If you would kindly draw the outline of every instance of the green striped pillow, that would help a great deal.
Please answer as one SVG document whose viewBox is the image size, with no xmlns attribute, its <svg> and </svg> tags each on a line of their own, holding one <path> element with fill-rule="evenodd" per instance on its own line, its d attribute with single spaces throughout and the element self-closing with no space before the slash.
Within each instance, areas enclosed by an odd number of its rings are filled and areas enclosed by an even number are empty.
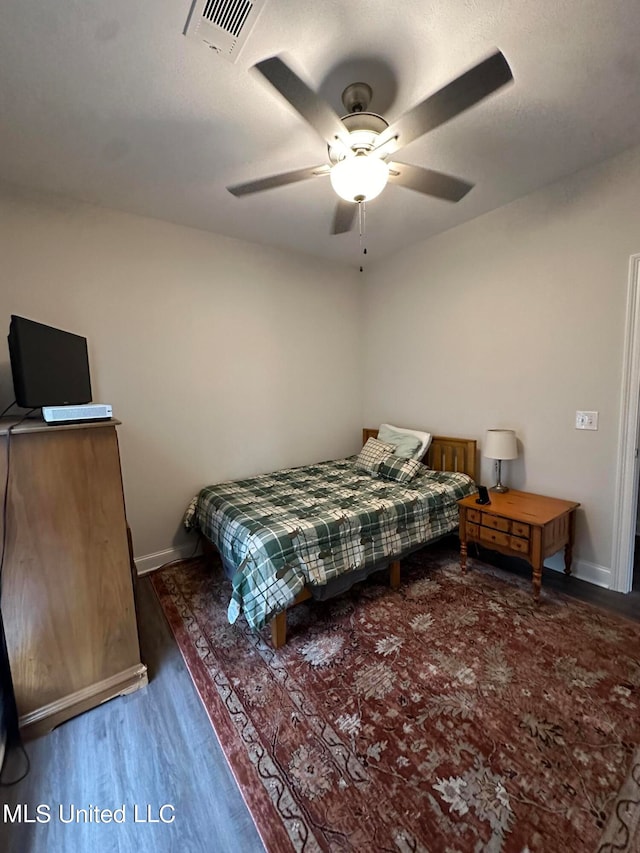
<svg viewBox="0 0 640 853">
<path fill-rule="evenodd" d="M 408 459 L 402 458 L 396 455 L 390 455 L 379 462 L 377 469 L 377 475 L 383 479 L 394 480 L 403 483 L 407 483 L 414 479 L 422 467 L 421 463 L 415 459 Z"/>
</svg>

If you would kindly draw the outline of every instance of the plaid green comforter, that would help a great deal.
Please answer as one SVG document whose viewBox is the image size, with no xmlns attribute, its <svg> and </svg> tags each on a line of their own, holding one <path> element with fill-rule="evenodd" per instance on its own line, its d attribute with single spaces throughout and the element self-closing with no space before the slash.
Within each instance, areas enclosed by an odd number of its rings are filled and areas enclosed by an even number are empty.
<svg viewBox="0 0 640 853">
<path fill-rule="evenodd" d="M 342 573 L 395 559 L 410 550 L 457 528 L 458 520 L 457 500 L 476 490 L 473 481 L 464 474 L 435 472 L 425 468 L 408 484 L 376 478 L 354 467 L 355 457 L 284 470 L 239 481 L 231 481 L 204 488 L 190 504 L 183 523 L 190 529 L 199 529 L 218 549 L 226 566 L 234 567 L 232 596 L 227 615 L 232 624 L 242 612 L 251 628 L 260 629 L 277 613 L 285 609 L 306 584 L 321 585 Z"/>
</svg>

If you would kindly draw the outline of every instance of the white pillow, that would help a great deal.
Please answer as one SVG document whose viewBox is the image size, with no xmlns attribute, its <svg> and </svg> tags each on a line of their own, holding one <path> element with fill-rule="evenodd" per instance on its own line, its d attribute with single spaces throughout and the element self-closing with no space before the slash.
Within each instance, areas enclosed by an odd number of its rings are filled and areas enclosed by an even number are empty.
<svg viewBox="0 0 640 853">
<path fill-rule="evenodd" d="M 381 424 L 380 429 L 384 427 L 402 433 L 408 434 L 415 437 L 420 441 L 420 445 L 416 451 L 412 454 L 411 458 L 419 460 L 423 459 L 432 441 L 432 434 L 411 429 L 401 428 L 387 423 L 385 424 Z"/>
</svg>

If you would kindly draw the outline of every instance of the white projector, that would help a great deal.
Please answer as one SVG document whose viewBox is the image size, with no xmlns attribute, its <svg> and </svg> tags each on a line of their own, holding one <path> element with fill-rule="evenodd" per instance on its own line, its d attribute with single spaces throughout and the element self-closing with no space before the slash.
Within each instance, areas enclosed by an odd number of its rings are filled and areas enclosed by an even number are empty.
<svg viewBox="0 0 640 853">
<path fill-rule="evenodd" d="M 91 403 L 87 404 L 71 406 L 58 406 L 42 407 L 42 412 L 44 420 L 48 423 L 52 424 L 71 423 L 75 422 L 109 420 L 112 418 L 112 405 L 104 404 Z"/>
</svg>

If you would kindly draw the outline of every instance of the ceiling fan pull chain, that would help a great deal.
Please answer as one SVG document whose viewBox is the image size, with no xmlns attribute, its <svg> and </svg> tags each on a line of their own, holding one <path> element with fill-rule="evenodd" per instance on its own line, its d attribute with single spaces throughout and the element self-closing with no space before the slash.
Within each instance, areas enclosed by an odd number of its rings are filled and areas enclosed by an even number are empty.
<svg viewBox="0 0 640 853">
<path fill-rule="evenodd" d="M 359 234 L 359 244 L 360 252 L 362 255 L 363 227 L 363 211 L 364 203 L 361 199 L 357 202 L 358 206 L 358 212 Z M 363 271 L 363 266 L 361 265 L 359 269 L 361 273 Z"/>
<path fill-rule="evenodd" d="M 359 241 L 361 254 L 366 255 L 367 251 L 366 247 L 363 247 L 363 240 L 366 235 L 365 233 L 366 225 L 366 213 L 365 200 L 357 201 L 358 205 L 359 227 Z M 363 264 L 359 268 L 361 273 L 363 271 Z"/>
</svg>

